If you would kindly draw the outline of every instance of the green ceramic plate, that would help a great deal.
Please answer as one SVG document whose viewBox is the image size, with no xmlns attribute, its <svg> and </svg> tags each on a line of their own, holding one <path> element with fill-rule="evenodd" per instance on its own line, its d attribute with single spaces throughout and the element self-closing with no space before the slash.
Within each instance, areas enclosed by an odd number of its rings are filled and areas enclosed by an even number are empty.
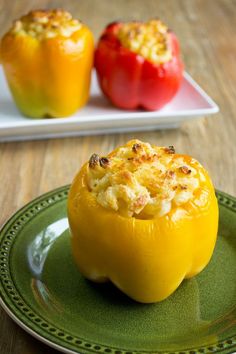
<svg viewBox="0 0 236 354">
<path fill-rule="evenodd" d="M 232 353 L 236 351 L 236 199 L 220 192 L 217 193 L 220 207 L 220 220 L 219 235 L 214 255 L 210 263 L 202 273 L 193 279 L 184 281 L 175 293 L 166 300 L 158 304 L 145 305 L 134 302 L 110 284 L 96 285 L 84 279 L 80 274 L 74 264 L 71 256 L 68 226 L 66 214 L 66 201 L 69 186 L 66 186 L 48 193 L 33 201 L 15 214 L 4 226 L 0 235 L 0 265 L 1 277 L 0 290 L 2 306 L 15 321 L 34 336 L 52 346 L 66 353 L 100 353 L 123 354 L 171 353 L 188 354 L 213 352 L 220 353 Z"/>
</svg>

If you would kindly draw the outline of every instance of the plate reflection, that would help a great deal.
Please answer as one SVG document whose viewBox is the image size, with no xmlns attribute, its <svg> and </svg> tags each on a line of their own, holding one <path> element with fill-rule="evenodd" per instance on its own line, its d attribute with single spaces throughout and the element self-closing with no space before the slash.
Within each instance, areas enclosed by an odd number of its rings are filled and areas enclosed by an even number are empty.
<svg viewBox="0 0 236 354">
<path fill-rule="evenodd" d="M 50 308 L 54 311 L 61 312 L 62 310 L 60 304 L 56 301 L 55 297 L 51 295 L 50 291 L 42 280 L 42 275 L 45 262 L 50 249 L 54 243 L 68 228 L 68 218 L 63 218 L 51 224 L 38 233 L 32 242 L 28 245 L 27 253 L 28 263 L 33 276 L 31 279 L 31 289 L 35 299 L 39 305 L 43 308 L 47 310 Z"/>
</svg>

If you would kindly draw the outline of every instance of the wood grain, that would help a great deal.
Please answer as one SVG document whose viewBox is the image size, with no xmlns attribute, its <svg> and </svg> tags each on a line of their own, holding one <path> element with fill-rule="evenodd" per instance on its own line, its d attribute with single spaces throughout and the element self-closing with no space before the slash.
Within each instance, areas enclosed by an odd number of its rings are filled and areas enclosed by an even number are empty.
<svg viewBox="0 0 236 354">
<path fill-rule="evenodd" d="M 235 68 L 236 48 L 236 43 L 234 39 L 236 35 L 236 0 L 164 0 L 118 0 L 66 0 L 66 8 L 89 25 L 97 38 L 103 27 L 109 22 L 119 19 L 139 19 L 157 16 L 166 21 L 179 37 L 182 47 L 183 56 L 186 68 L 220 106 L 220 113 L 210 118 L 203 117 L 185 124 L 179 130 L 146 132 L 133 134 L 123 134 L 26 142 L 0 144 L 0 175 L 1 189 L 0 198 L 1 210 L 0 221 L 1 225 L 15 211 L 33 198 L 56 187 L 69 183 L 77 170 L 92 152 L 106 153 L 115 146 L 135 137 L 160 145 L 174 145 L 177 151 L 188 153 L 200 160 L 203 165 L 208 169 L 216 187 L 231 194 L 236 195 L 236 179 L 235 175 L 236 159 L 235 147 L 236 135 L 235 107 L 236 97 L 236 72 Z M 57 352 L 43 345 L 27 334 L 10 320 L 4 312 L 0 309 L 0 354 L 56 354 Z M 0 35 L 6 31 L 12 20 L 33 8 L 56 7 L 65 7 L 65 0 L 28 0 L 14 1 L 0 0 Z"/>
</svg>

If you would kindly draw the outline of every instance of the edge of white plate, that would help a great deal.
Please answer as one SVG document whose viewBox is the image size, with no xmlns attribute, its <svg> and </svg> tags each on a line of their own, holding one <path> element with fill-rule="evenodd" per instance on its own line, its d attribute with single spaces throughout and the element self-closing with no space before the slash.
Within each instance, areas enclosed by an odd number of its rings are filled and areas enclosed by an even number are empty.
<svg viewBox="0 0 236 354">
<path fill-rule="evenodd" d="M 218 113 L 219 111 L 219 107 L 216 103 L 206 92 L 193 78 L 188 72 L 184 71 L 184 76 L 188 82 L 190 82 L 195 89 L 203 96 L 208 103 L 212 106 L 212 107 L 208 109 L 213 111 L 211 112 L 213 113 Z"/>
<path fill-rule="evenodd" d="M 89 122 L 89 123 L 93 122 L 106 121 L 111 119 L 114 121 L 119 120 L 123 120 L 132 119 L 132 121 L 135 116 L 135 120 L 141 120 L 144 118 L 167 118 L 184 117 L 187 119 L 191 119 L 195 116 L 215 114 L 215 113 L 219 112 L 219 107 L 213 99 L 207 94 L 203 88 L 199 86 L 195 80 L 185 70 L 184 77 L 206 101 L 210 106 L 209 108 L 206 108 L 182 110 L 173 114 L 169 112 L 151 111 L 131 111 L 131 112 L 119 110 L 116 112 L 96 115 L 76 117 L 73 116 L 49 119 L 39 119 L 27 118 L 22 121 L 7 122 L 7 123 L 2 122 L 0 129 L 15 127 L 26 127 L 33 126 L 35 127 L 51 125 L 68 125 L 66 126 L 73 125 L 76 123 Z M 158 119 L 156 123 L 158 124 Z"/>
<path fill-rule="evenodd" d="M 65 118 L 56 118 L 49 120 L 38 119 L 40 120 L 28 119 L 20 121 L 6 122 L 2 122 L 0 128 L 0 142 L 28 140 L 78 136 L 116 133 L 129 132 L 178 128 L 183 121 L 188 121 L 200 116 L 216 114 L 220 109 L 214 101 L 196 82 L 187 72 L 184 72 L 184 78 L 198 93 L 205 100 L 209 107 L 191 110 L 192 109 L 178 111 L 174 115 L 167 111 L 161 112 L 156 111 L 150 112 L 141 111 L 123 112 L 119 111 L 111 113 L 87 116 Z M 49 133 L 46 128 L 50 126 L 52 127 Z M 107 126 L 108 121 L 112 122 Z M 121 123 L 122 127 L 119 126 Z"/>
<path fill-rule="evenodd" d="M 24 134 L 20 135 L 14 135 L 14 133 L 10 135 L 2 135 L 0 130 L 0 143 L 4 142 L 21 141 L 35 140 L 61 138 L 85 136 L 103 135 L 108 134 L 117 133 L 115 134 L 124 133 L 128 133 L 144 131 L 152 131 L 164 129 L 166 130 L 179 128 L 181 121 L 176 123 L 163 124 L 153 125 L 149 125 L 137 127 L 128 127 L 130 126 L 118 128 L 96 129 L 69 131 L 62 132 L 60 131 L 52 133 L 29 133 L 28 135 Z"/>
</svg>

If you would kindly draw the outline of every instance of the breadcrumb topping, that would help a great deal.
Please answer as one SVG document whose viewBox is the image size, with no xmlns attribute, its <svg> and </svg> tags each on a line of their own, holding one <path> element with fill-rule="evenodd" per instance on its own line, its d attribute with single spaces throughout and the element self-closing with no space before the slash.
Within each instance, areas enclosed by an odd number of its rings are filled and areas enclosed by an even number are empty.
<svg viewBox="0 0 236 354">
<path fill-rule="evenodd" d="M 173 207 L 181 206 L 193 199 L 196 192 L 205 178 L 203 169 L 199 162 L 188 156 L 175 154 L 173 146 L 167 147 L 157 147 L 137 140 L 133 140 L 115 150 L 106 157 L 100 157 L 96 154 L 91 155 L 88 165 L 87 181 L 90 192 L 94 194 L 98 203 L 106 208 L 114 210 L 127 217 L 134 217 L 142 219 L 149 219 L 163 216 L 168 214 Z"/>
<path fill-rule="evenodd" d="M 123 23 L 120 27 L 118 33 L 118 37 L 123 46 L 151 61 L 159 64 L 167 62 L 172 59 L 172 54 L 171 49 L 169 43 L 169 38 L 168 27 L 159 20 L 157 19 L 153 19 L 146 22 L 135 22 Z"/>
<path fill-rule="evenodd" d="M 82 25 L 80 21 L 72 18 L 72 15 L 68 12 L 61 9 L 54 9 L 52 10 L 38 10 L 32 11 L 28 14 L 15 21 L 10 31 L 12 34 L 25 36 L 27 35 L 38 39 L 53 38 L 58 36 L 69 37 L 75 32 L 79 30 Z"/>
</svg>

